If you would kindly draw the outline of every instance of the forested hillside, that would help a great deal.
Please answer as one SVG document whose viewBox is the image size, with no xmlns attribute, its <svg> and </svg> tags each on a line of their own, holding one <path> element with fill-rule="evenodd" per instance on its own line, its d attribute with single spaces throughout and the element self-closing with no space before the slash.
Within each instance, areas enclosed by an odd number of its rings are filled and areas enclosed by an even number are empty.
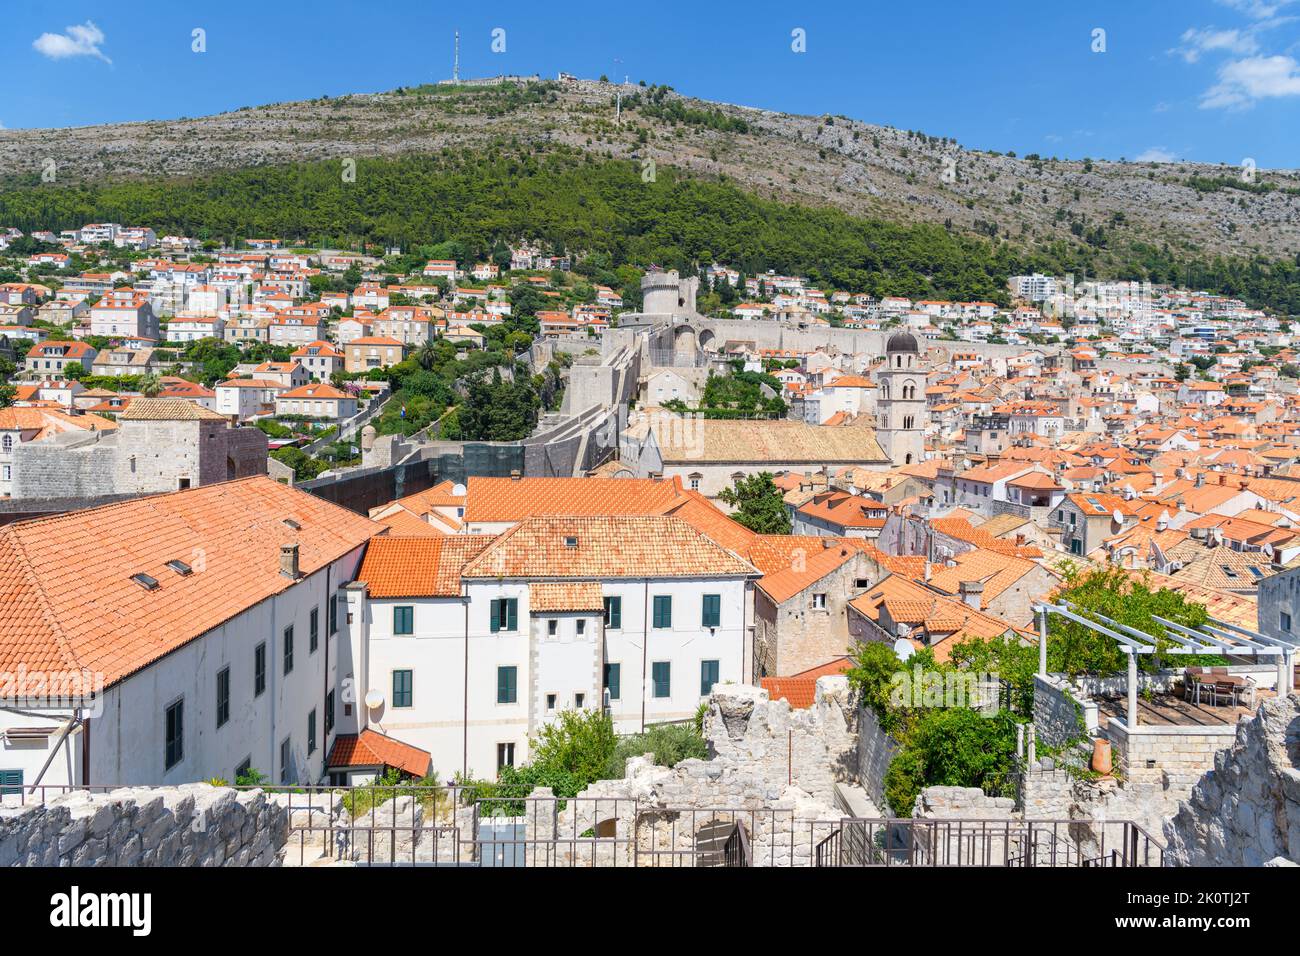
<svg viewBox="0 0 1300 956">
<path fill-rule="evenodd" d="M 1024 271 L 1171 282 L 1239 296 L 1254 304 L 1300 314 L 1300 258 L 1208 256 L 1146 241 L 1114 238 L 1097 243 L 988 238 L 936 224 L 902 224 L 860 217 L 832 207 L 797 205 L 759 196 L 724 178 L 696 178 L 661 164 L 647 182 L 644 165 L 636 161 L 601 159 L 568 146 L 536 151 L 503 142 L 482 151 L 446 149 L 434 154 L 356 160 L 354 178 L 336 161 L 230 170 L 196 176 L 105 181 L 72 185 L 18 184 L 0 194 L 0 223 L 24 229 L 59 229 L 96 221 L 138 223 L 220 242 L 271 235 L 314 246 L 357 248 L 364 242 L 407 247 L 451 242 L 466 260 L 485 258 L 510 241 L 526 237 L 587 258 L 599 270 L 655 264 L 690 271 L 717 260 L 752 274 L 766 270 L 803 274 L 825 286 L 869 293 L 1006 302 L 1005 277 Z"/>
</svg>

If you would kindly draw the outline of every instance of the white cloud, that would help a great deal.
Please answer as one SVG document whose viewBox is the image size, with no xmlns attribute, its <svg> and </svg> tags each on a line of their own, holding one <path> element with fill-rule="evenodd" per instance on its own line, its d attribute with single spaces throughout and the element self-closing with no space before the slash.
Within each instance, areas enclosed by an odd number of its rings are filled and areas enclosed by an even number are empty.
<svg viewBox="0 0 1300 956">
<path fill-rule="evenodd" d="M 1169 163 L 1177 161 L 1177 156 L 1162 146 L 1154 146 L 1148 148 L 1137 156 L 1135 160 L 1137 162 Z"/>
<path fill-rule="evenodd" d="M 43 55 L 52 59 L 61 59 L 80 56 L 91 56 L 110 64 L 112 62 L 100 49 L 106 38 L 102 30 L 88 19 L 84 24 L 68 26 L 65 34 L 44 33 L 33 42 L 33 47 Z"/>
<path fill-rule="evenodd" d="M 1296 0 L 1216 0 L 1222 5 L 1237 11 L 1253 19 L 1267 19 L 1273 17 L 1278 11 Z"/>
<path fill-rule="evenodd" d="M 1188 63 L 1196 63 L 1204 53 L 1217 52 L 1225 52 L 1240 56 L 1257 53 L 1259 48 L 1251 30 L 1219 29 L 1212 27 L 1199 29 L 1189 28 L 1180 37 L 1183 46 L 1169 52 L 1176 52 Z"/>
<path fill-rule="evenodd" d="M 1248 109 L 1261 99 L 1300 96 L 1300 64 L 1291 56 L 1276 55 L 1251 57 L 1226 63 L 1218 71 L 1218 82 L 1203 94 L 1200 105 L 1201 109 Z"/>
</svg>

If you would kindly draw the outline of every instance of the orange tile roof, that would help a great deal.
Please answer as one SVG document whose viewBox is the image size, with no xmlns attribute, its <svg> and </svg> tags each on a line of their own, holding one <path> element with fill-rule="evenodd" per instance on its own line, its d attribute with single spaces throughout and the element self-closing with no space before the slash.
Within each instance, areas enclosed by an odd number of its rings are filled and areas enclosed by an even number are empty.
<svg viewBox="0 0 1300 956">
<path fill-rule="evenodd" d="M 818 677 L 846 673 L 853 665 L 852 659 L 842 656 L 827 663 L 787 677 L 765 677 L 760 680 L 760 685 L 767 690 L 772 701 L 784 699 L 788 701 L 792 709 L 805 709 L 815 704 L 816 682 Z"/>
<path fill-rule="evenodd" d="M 422 778 L 430 772 L 431 756 L 429 752 L 367 728 L 358 735 L 340 735 L 336 737 L 328 759 L 328 767 L 333 768 L 384 766 L 395 768 L 418 778 Z"/>
<path fill-rule="evenodd" d="M 466 562 L 479 554 L 494 539 L 487 535 L 422 535 L 400 536 L 387 535 L 371 539 L 356 578 L 366 583 L 371 598 L 416 597 L 454 597 L 460 594 L 461 574 Z"/>
<path fill-rule="evenodd" d="M 536 579 L 646 577 L 753 576 L 759 573 L 753 565 L 706 537 L 681 518 L 670 516 L 625 515 L 621 516 L 550 516 L 529 517 L 504 533 L 465 566 L 463 574 L 469 578 L 496 577 Z M 627 479 L 610 479 L 617 484 Z"/>
<path fill-rule="evenodd" d="M 382 527 L 335 504 L 262 476 L 258 476 L 16 523 L 0 528 L 0 671 L 88 671 L 102 674 L 106 686 L 126 677 L 295 583 L 280 573 L 280 545 L 297 543 L 302 575 L 311 575 L 364 543 Z M 194 572 L 184 576 L 166 566 L 174 558 L 194 565 Z M 131 578 L 141 572 L 156 578 L 159 587 L 149 591 Z M 202 566 L 193 556 L 201 548 Z"/>
<path fill-rule="evenodd" d="M 599 611 L 603 609 L 603 598 L 600 583 L 593 582 L 539 583 L 529 584 L 529 612 L 572 611 Z"/>
<path fill-rule="evenodd" d="M 678 482 L 671 480 L 617 478 L 502 478 L 473 476 L 468 479 L 465 521 L 470 522 L 514 522 L 533 515 L 645 515 L 662 513 L 681 501 L 682 493 Z"/>
<path fill-rule="evenodd" d="M 78 429 L 94 431 L 112 431 L 118 427 L 115 422 L 92 414 L 70 415 L 51 407 L 9 407 L 0 409 L 0 430 L 36 431 L 35 441 L 57 433 Z"/>
<path fill-rule="evenodd" d="M 823 538 L 825 545 L 807 553 L 805 560 L 793 562 L 785 569 L 765 575 L 757 582 L 757 587 L 777 604 L 787 601 L 854 558 L 861 551 L 846 544 L 838 544 L 834 538 Z"/>
</svg>

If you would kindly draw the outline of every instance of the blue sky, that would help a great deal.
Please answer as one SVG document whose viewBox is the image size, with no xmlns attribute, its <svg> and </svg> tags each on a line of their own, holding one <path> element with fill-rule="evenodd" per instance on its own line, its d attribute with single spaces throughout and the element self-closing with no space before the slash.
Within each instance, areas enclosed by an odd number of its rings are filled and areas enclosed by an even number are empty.
<svg viewBox="0 0 1300 956">
<path fill-rule="evenodd" d="M 450 76 L 453 31 L 460 29 L 462 76 L 526 73 L 628 76 L 706 98 L 801 113 L 834 113 L 957 139 L 963 146 L 1067 157 L 1162 158 L 1238 164 L 1247 156 L 1263 167 L 1300 167 L 1300 0 L 1098 0 L 1087 5 L 1048 0 L 914 0 L 903 4 L 856 0 L 840 11 L 809 3 L 595 3 L 467 5 L 398 0 L 216 5 L 10 0 L 0 10 L 0 56 L 8 76 L 0 91 L 0 124 L 11 129 L 202 115 L 247 105 L 414 85 Z M 505 53 L 491 53 L 492 30 L 505 30 Z M 194 29 L 206 30 L 206 53 L 192 52 Z M 792 51 L 795 29 L 805 30 L 806 52 Z"/>
</svg>

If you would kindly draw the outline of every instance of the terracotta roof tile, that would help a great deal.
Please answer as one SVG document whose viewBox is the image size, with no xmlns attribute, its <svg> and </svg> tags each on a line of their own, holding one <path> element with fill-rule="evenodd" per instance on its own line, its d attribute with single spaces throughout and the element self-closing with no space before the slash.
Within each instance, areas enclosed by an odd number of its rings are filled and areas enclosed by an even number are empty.
<svg viewBox="0 0 1300 956">
<path fill-rule="evenodd" d="M 431 771 L 431 753 L 367 728 L 358 735 L 337 735 L 329 756 L 328 767 L 334 768 L 382 766 L 395 768 L 420 779 Z"/>
</svg>

